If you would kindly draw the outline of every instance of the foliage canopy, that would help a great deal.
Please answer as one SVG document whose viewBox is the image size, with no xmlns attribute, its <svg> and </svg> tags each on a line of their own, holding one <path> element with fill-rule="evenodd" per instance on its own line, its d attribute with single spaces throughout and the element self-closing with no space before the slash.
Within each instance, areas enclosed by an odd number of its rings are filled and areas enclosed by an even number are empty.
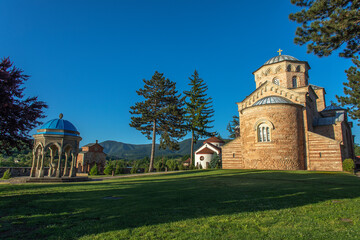
<svg viewBox="0 0 360 240">
<path fill-rule="evenodd" d="M 14 66 L 9 58 L 3 58 L 0 63 L 0 141 L 1 149 L 9 153 L 11 148 L 15 148 L 20 149 L 23 143 L 30 143 L 28 132 L 41 123 L 38 119 L 45 118 L 44 109 L 48 106 L 43 102 L 37 100 L 37 97 L 29 97 L 25 98 L 22 85 L 29 79 L 29 76 L 24 74 L 22 70 Z"/>
<path fill-rule="evenodd" d="M 343 82 L 344 88 L 344 92 L 345 96 L 336 96 L 337 99 L 342 106 L 348 106 L 348 113 L 351 118 L 355 120 L 360 118 L 360 70 L 359 72 L 360 66 L 360 62 L 358 58 L 357 57 L 352 59 L 352 60 L 355 65 L 356 66 L 352 66 L 347 70 L 345 71 L 347 75 L 348 82 Z"/>
<path fill-rule="evenodd" d="M 308 53 L 313 53 L 321 57 L 324 56 L 329 56 L 335 50 L 340 48 L 343 50 L 338 54 L 342 57 L 351 57 L 360 52 L 360 1 L 356 0 L 291 0 L 291 4 L 304 8 L 300 11 L 289 15 L 290 20 L 294 21 L 302 25 L 297 28 L 294 43 L 301 45 L 307 44 Z"/>
<path fill-rule="evenodd" d="M 176 84 L 163 76 L 164 74 L 156 71 L 150 80 L 143 80 L 144 84 L 145 84 L 143 88 L 136 91 L 138 95 L 143 97 L 144 101 L 135 103 L 135 105 L 131 107 L 130 113 L 132 114 L 130 126 L 135 128 L 145 135 L 149 140 L 152 139 L 152 151 L 150 161 L 149 171 L 153 171 L 153 165 L 155 153 L 155 145 L 156 135 L 160 135 L 160 144 L 159 148 L 179 150 L 178 141 L 176 141 L 186 135 L 186 130 L 184 122 L 184 117 L 185 113 L 183 107 L 184 98 L 176 91 Z"/>
<path fill-rule="evenodd" d="M 192 88 L 188 91 L 184 91 L 186 98 L 185 102 L 186 118 L 188 129 L 191 133 L 192 139 L 191 144 L 190 163 L 191 165 L 193 161 L 194 149 L 194 145 L 200 137 L 212 136 L 213 133 L 208 130 L 214 127 L 210 125 L 213 121 L 214 112 L 212 104 L 212 97 L 207 97 L 207 93 L 208 88 L 204 80 L 200 78 L 198 73 L 195 69 L 193 76 L 189 77 L 190 82 L 188 85 Z"/>
</svg>

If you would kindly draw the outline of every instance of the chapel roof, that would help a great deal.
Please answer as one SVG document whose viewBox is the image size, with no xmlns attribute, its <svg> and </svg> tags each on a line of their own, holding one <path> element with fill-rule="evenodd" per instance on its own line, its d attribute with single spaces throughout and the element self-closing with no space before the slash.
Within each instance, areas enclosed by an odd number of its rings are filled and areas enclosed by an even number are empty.
<svg viewBox="0 0 360 240">
<path fill-rule="evenodd" d="M 198 152 L 195 153 L 197 154 L 211 154 L 216 153 L 216 152 L 209 148 L 205 147 L 205 148 L 201 150 Z"/>
<path fill-rule="evenodd" d="M 292 103 L 291 101 L 285 98 L 277 96 L 269 96 L 264 98 L 263 98 L 254 103 L 252 106 L 264 105 L 269 104 L 286 103 Z"/>
<path fill-rule="evenodd" d="M 211 142 L 220 143 L 224 143 L 224 141 L 214 136 L 212 138 L 211 136 L 208 140 L 207 138 L 203 143 L 205 144 L 206 143 L 213 143 Z"/>
<path fill-rule="evenodd" d="M 207 143 L 206 144 L 221 152 L 221 148 L 216 146 L 217 145 L 213 145 L 213 144 L 209 142 Z"/>
</svg>

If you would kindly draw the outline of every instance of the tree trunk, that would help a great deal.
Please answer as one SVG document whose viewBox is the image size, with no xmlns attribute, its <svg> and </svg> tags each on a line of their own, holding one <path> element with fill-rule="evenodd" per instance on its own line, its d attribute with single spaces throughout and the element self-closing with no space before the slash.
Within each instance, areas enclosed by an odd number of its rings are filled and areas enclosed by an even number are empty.
<svg viewBox="0 0 360 240">
<path fill-rule="evenodd" d="M 153 131 L 152 144 L 152 148 L 150 161 L 149 168 L 149 172 L 152 172 L 153 170 L 154 159 L 155 153 L 155 146 L 156 130 L 156 120 L 154 120 L 153 125 Z"/>
<path fill-rule="evenodd" d="M 190 167 L 193 163 L 193 159 L 194 151 L 194 131 L 192 131 L 191 146 L 190 162 Z"/>
</svg>

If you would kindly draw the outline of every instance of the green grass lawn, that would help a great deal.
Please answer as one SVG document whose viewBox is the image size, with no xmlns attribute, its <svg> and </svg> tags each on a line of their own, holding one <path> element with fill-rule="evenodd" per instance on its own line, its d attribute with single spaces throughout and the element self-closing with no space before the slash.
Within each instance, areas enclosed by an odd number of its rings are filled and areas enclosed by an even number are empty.
<svg viewBox="0 0 360 240">
<path fill-rule="evenodd" d="M 319 173 L 300 171 L 294 172 L 286 171 L 224 170 L 202 170 L 138 177 L 79 183 L 51 184 L 24 184 L 18 185 L 0 184 L 0 239 L 173 239 L 360 239 L 360 179 L 344 173 Z M 107 197 L 115 197 L 120 199 L 103 199 Z"/>
</svg>

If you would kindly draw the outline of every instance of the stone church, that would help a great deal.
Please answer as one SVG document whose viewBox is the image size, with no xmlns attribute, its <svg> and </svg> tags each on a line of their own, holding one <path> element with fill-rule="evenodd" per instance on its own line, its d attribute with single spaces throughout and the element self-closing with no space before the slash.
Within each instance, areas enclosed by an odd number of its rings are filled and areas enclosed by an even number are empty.
<svg viewBox="0 0 360 240">
<path fill-rule="evenodd" d="M 351 132 L 352 122 L 348 121 L 346 109 L 330 105 L 326 107 L 325 98 L 325 88 L 310 84 L 308 72 L 310 68 L 308 62 L 299 60 L 291 56 L 281 54 L 279 49 L 279 55 L 270 59 L 259 68 L 253 72 L 255 79 L 256 89 L 242 101 L 237 103 L 239 118 L 240 136 L 222 147 L 222 165 L 224 169 L 258 169 L 293 170 L 342 171 L 342 161 L 347 158 L 354 158 L 353 143 L 354 137 Z"/>
</svg>

